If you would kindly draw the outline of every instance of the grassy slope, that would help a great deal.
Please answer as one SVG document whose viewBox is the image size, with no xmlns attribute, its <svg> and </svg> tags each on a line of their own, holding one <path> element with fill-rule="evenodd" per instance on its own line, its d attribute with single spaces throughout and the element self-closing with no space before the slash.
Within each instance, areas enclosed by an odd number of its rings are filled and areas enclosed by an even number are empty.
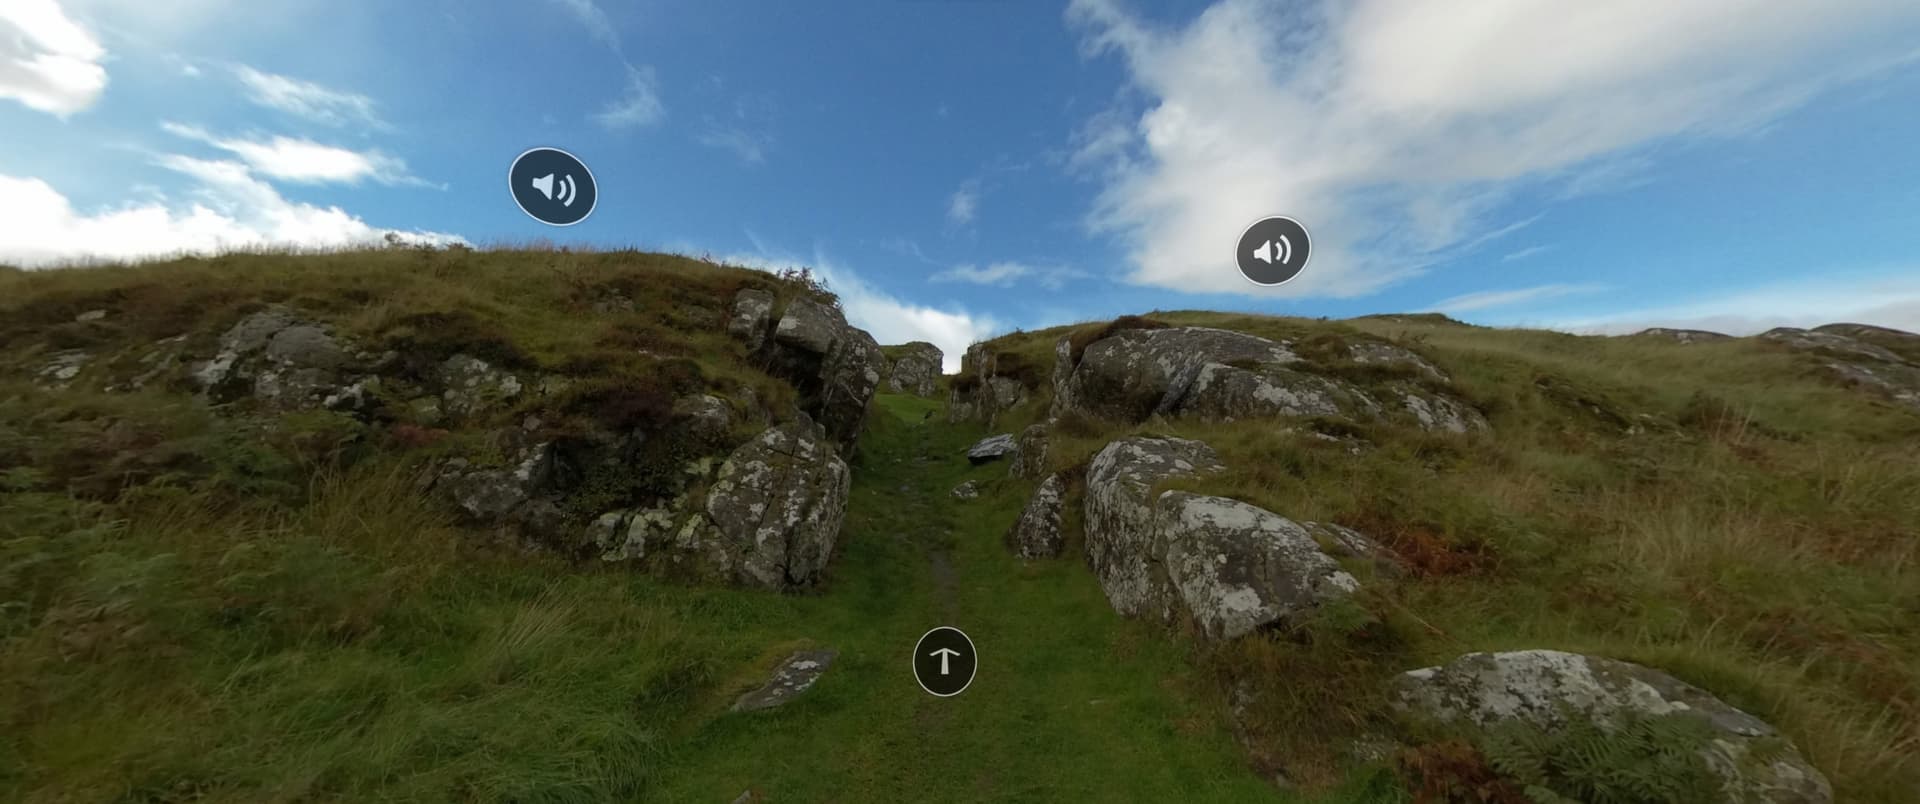
<svg viewBox="0 0 1920 804">
<path fill-rule="evenodd" d="M 1701 685 L 1783 728 L 1832 777 L 1842 800 L 1907 801 L 1920 782 L 1920 572 L 1915 560 L 1920 523 L 1920 417 L 1820 380 L 1796 357 L 1748 340 L 1685 346 L 1657 339 L 1597 338 L 1379 318 L 1337 323 L 1201 312 L 1153 313 L 1168 323 L 1216 326 L 1276 337 L 1379 335 L 1425 351 L 1455 375 L 1457 386 L 1491 415 L 1493 438 L 1439 438 L 1383 426 L 1359 430 L 1378 447 L 1358 456 L 1263 421 L 1220 425 L 1157 421 L 1128 430 L 1200 437 L 1218 448 L 1233 472 L 1186 486 L 1248 500 L 1295 518 L 1345 522 L 1387 539 L 1416 567 L 1406 582 L 1371 584 L 1362 623 L 1239 644 L 1199 658 L 1225 679 L 1276 677 L 1256 715 L 1267 727 L 1260 755 L 1312 779 L 1339 765 L 1326 729 L 1307 733 L 1291 724 L 1328 723 L 1334 733 L 1361 734 L 1385 720 L 1377 693 L 1387 674 L 1477 650 L 1553 647 L 1636 659 Z M 1052 459 L 1069 470 L 1113 437 L 1115 429 L 1076 418 Z M 995 347 L 1044 364 L 1063 328 L 1002 338 Z M 1643 427 L 1634 435 L 1571 399 L 1583 400 Z M 998 429 L 1015 429 L 1042 413 L 1036 408 L 1004 418 Z"/>
</svg>

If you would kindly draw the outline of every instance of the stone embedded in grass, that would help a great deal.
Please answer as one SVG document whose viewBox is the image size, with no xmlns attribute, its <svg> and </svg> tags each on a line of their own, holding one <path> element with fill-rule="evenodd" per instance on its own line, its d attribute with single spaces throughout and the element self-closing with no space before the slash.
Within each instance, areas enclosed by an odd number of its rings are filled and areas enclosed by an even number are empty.
<svg viewBox="0 0 1920 804">
<path fill-rule="evenodd" d="M 447 415 L 458 418 L 469 418 L 500 408 L 521 394 L 524 386 L 519 377 L 471 355 L 455 354 L 443 361 L 436 371 L 436 379 L 443 386 L 442 409 Z"/>
<path fill-rule="evenodd" d="M 1868 390 L 1912 410 L 1920 411 L 1920 362 L 1911 361 L 1894 347 L 1912 353 L 1919 349 L 1920 336 L 1889 329 L 1859 325 L 1827 325 L 1813 331 L 1782 327 L 1761 334 L 1759 338 L 1819 357 L 1822 368 L 1830 378 L 1844 385 Z M 1878 343 L 1859 339 L 1843 333 L 1869 335 Z"/>
<path fill-rule="evenodd" d="M 1062 476 L 1057 473 L 1047 477 L 1039 486 L 1006 536 L 1006 542 L 1016 555 L 1028 559 L 1056 557 L 1060 554 L 1064 543 L 1061 520 L 1066 485 Z"/>
<path fill-rule="evenodd" d="M 55 353 L 50 361 L 40 369 L 36 375 L 43 386 L 57 388 L 63 388 L 73 381 L 92 359 L 92 355 L 82 350 L 66 350 Z"/>
<path fill-rule="evenodd" d="M 1769 725 L 1664 672 L 1612 659 L 1548 650 L 1529 650 L 1498 653 L 1468 653 L 1447 664 L 1407 672 L 1397 678 L 1393 702 L 1402 711 L 1447 725 L 1467 725 L 1484 728 L 1515 722 L 1542 729 L 1560 728 L 1569 716 L 1594 720 L 1604 729 L 1630 717 L 1680 716 L 1696 720 L 1708 728 L 1698 750 L 1710 771 L 1722 780 L 1723 802 L 1763 801 L 1796 804 L 1825 804 L 1833 799 L 1828 780 L 1799 754 L 1796 748 Z"/>
<path fill-rule="evenodd" d="M 757 711 L 781 706 L 808 690 L 822 677 L 837 656 L 837 652 L 830 649 L 797 651 L 780 664 L 763 686 L 740 697 L 730 709 L 735 712 Z"/>
<path fill-rule="evenodd" d="M 1017 447 L 1014 435 L 1010 434 L 997 434 L 981 440 L 968 449 L 967 457 L 971 465 L 980 465 L 1001 459 L 1015 452 Z"/>
<path fill-rule="evenodd" d="M 978 481 L 974 480 L 968 480 L 955 487 L 951 492 L 951 496 L 957 499 L 968 500 L 977 498 L 981 492 Z"/>
</svg>

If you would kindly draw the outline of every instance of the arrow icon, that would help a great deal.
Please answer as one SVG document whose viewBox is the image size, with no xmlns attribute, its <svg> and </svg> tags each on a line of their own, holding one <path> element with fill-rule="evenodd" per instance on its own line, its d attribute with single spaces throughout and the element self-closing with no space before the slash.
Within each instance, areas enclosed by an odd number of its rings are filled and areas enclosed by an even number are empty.
<svg viewBox="0 0 1920 804">
<path fill-rule="evenodd" d="M 941 675 L 945 675 L 949 674 L 949 661 L 951 657 L 960 655 L 960 652 L 947 648 L 942 648 L 928 653 L 929 656 L 938 657 L 941 662 L 940 671 Z"/>
</svg>

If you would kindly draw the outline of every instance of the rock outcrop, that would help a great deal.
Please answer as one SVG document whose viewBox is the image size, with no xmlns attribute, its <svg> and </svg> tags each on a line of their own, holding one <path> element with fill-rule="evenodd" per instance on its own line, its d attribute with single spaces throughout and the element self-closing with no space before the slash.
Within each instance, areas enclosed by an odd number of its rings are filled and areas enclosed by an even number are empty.
<svg viewBox="0 0 1920 804">
<path fill-rule="evenodd" d="M 1656 327 L 1647 329 L 1634 333 L 1634 337 L 1649 337 L 1666 339 L 1685 344 L 1728 340 L 1731 336 L 1715 332 L 1702 330 L 1667 328 Z"/>
<path fill-rule="evenodd" d="M 1384 379 L 1365 388 L 1343 377 L 1314 373 L 1315 364 L 1302 358 L 1291 345 L 1237 332 L 1199 327 L 1123 330 L 1088 345 L 1076 364 L 1068 338 L 1057 343 L 1053 416 L 1076 410 L 1117 421 L 1136 423 L 1153 415 L 1184 416 L 1223 421 L 1268 417 L 1333 417 L 1361 420 L 1396 418 L 1432 432 L 1470 433 L 1489 429 L 1485 417 L 1465 402 L 1435 390 L 1449 382 L 1444 372 L 1414 352 L 1391 344 L 1359 340 L 1341 345 L 1341 361 L 1352 367 L 1401 373 L 1405 379 Z"/>
<path fill-rule="evenodd" d="M 723 464 L 704 504 L 705 522 L 697 515 L 682 526 L 680 548 L 712 563 L 717 573 L 729 573 L 737 583 L 775 589 L 810 587 L 818 583 L 832 555 L 844 515 L 850 479 L 847 465 L 821 438 L 801 423 L 770 429 L 737 450 Z"/>
<path fill-rule="evenodd" d="M 1025 559 L 1051 558 L 1059 555 L 1064 545 L 1061 520 L 1066 488 L 1065 480 L 1057 473 L 1047 477 L 1039 486 L 1006 536 L 1006 544 L 1017 555 Z"/>
<path fill-rule="evenodd" d="M 1912 349 L 1904 338 L 1920 338 L 1900 331 L 1855 324 L 1833 325 L 1814 330 L 1778 328 L 1763 333 L 1758 337 L 1794 351 L 1805 353 L 1816 359 L 1827 376 L 1840 383 L 1874 393 L 1911 410 L 1920 411 L 1920 362 L 1912 361 L 1895 348 Z M 1868 335 L 1888 345 L 1855 338 L 1840 332 L 1852 332 Z"/>
<path fill-rule="evenodd" d="M 1114 441 L 1096 455 L 1089 467 L 1086 493 L 1087 555 L 1111 605 L 1122 615 L 1151 617 L 1170 622 L 1185 617 L 1209 637 L 1228 640 L 1264 627 L 1286 623 L 1323 604 L 1357 590 L 1358 582 L 1325 553 L 1304 527 L 1268 511 L 1236 500 L 1175 491 L 1152 494 L 1156 485 L 1174 478 L 1202 476 L 1225 469 L 1211 448 L 1199 441 L 1135 436 Z"/>
<path fill-rule="evenodd" d="M 851 455 L 865 421 L 868 407 L 888 367 L 882 349 L 866 331 L 850 326 L 839 309 L 810 299 L 791 299 L 776 321 L 771 316 L 772 296 L 766 292 L 749 288 L 738 293 L 728 330 L 765 359 L 770 370 L 792 383 L 800 393 L 802 408 L 824 427 L 828 437 L 838 442 L 843 453 Z"/>
<path fill-rule="evenodd" d="M 991 423 L 1003 412 L 1025 403 L 1029 397 L 1028 385 L 1019 378 L 1002 372 L 1003 359 L 986 344 L 974 344 L 963 355 L 961 371 L 951 384 L 948 411 L 949 421 L 982 421 Z"/>
<path fill-rule="evenodd" d="M 1909 363 L 1920 364 L 1920 334 L 1884 327 L 1854 323 L 1835 323 L 1814 327 L 1813 332 L 1843 336 L 1886 349 L 1898 355 Z"/>
<path fill-rule="evenodd" d="M 325 327 L 300 318 L 288 309 L 277 307 L 246 316 L 221 336 L 215 357 L 195 367 L 192 377 L 212 400 L 226 402 L 249 396 L 270 409 L 289 410 L 347 406 L 364 402 L 365 385 L 355 390 L 355 384 L 365 382 L 365 368 Z"/>
<path fill-rule="evenodd" d="M 483 360 L 464 354 L 455 354 L 440 364 L 436 371 L 436 378 L 443 388 L 439 409 L 441 413 L 457 420 L 478 416 L 504 407 L 520 396 L 524 388 L 521 379 L 514 374 L 497 368 Z"/>
<path fill-rule="evenodd" d="M 1014 453 L 1018 449 L 1013 433 L 995 435 L 981 440 L 968 449 L 966 454 L 970 464 L 979 465 L 1002 459 Z"/>
<path fill-rule="evenodd" d="M 1699 720 L 1711 734 L 1697 748 L 1709 769 L 1723 781 L 1722 802 L 1759 801 L 1798 804 L 1824 804 L 1833 800 L 1829 782 L 1768 724 L 1662 672 L 1616 660 L 1548 650 L 1531 650 L 1499 653 L 1468 653 L 1445 665 L 1410 671 L 1399 677 L 1395 694 L 1398 707 L 1444 724 L 1470 723 L 1481 728 L 1516 720 L 1538 728 L 1555 728 L 1567 717 L 1590 718 L 1604 727 L 1628 716 L 1680 716 Z"/>
<path fill-rule="evenodd" d="M 799 696 L 816 683 L 825 673 L 837 656 L 837 652 L 832 650 L 807 650 L 794 653 L 781 663 L 763 686 L 740 697 L 731 708 L 735 712 L 756 711 L 780 706 Z"/>
<path fill-rule="evenodd" d="M 943 352 L 931 343 L 915 341 L 902 346 L 900 356 L 893 360 L 888 377 L 888 386 L 893 392 L 912 394 L 925 397 L 935 396 L 942 372 Z"/>
<path fill-rule="evenodd" d="M 1030 478 L 1039 476 L 1046 471 L 1049 464 L 1050 430 L 1047 424 L 1034 424 L 1024 429 L 1017 439 L 1009 473 L 1015 477 Z"/>
</svg>

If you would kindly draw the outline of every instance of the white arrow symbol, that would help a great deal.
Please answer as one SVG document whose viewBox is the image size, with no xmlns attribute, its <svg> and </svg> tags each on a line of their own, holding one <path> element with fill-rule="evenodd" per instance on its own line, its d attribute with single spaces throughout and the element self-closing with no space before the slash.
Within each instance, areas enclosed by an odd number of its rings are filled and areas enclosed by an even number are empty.
<svg viewBox="0 0 1920 804">
<path fill-rule="evenodd" d="M 960 652 L 947 648 L 943 648 L 930 652 L 928 656 L 938 656 L 941 660 L 940 675 L 947 675 L 949 672 L 949 663 L 950 657 L 960 655 Z"/>
</svg>

